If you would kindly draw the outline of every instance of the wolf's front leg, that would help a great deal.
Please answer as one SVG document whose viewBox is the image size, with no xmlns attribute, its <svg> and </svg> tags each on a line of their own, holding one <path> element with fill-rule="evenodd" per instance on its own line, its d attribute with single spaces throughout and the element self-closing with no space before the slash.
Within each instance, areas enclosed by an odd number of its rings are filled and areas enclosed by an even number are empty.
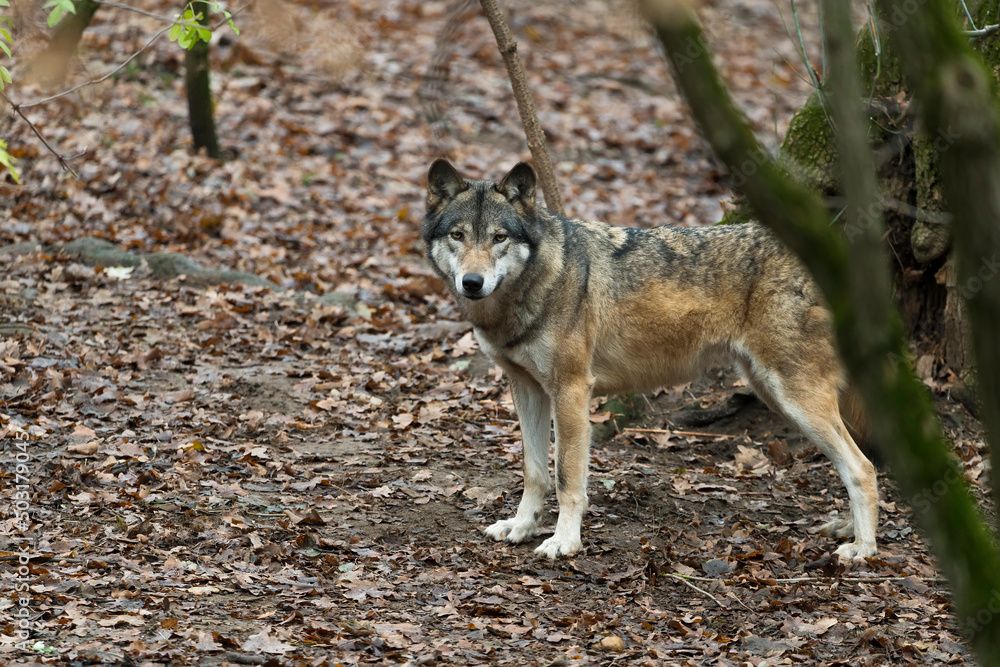
<svg viewBox="0 0 1000 667">
<path fill-rule="evenodd" d="M 521 428 L 523 441 L 523 468 L 524 490 L 516 515 L 512 518 L 496 522 L 484 531 L 488 536 L 511 543 L 518 543 L 535 535 L 545 499 L 551 485 L 548 468 L 551 428 L 551 410 L 549 398 L 540 385 L 527 375 L 509 374 L 512 393 Z"/>
<path fill-rule="evenodd" d="M 559 388 L 555 400 L 556 464 L 557 497 L 559 506 L 558 519 L 554 535 L 543 542 L 535 551 L 536 555 L 553 558 L 575 554 L 582 548 L 581 523 L 588 502 L 586 489 L 591 431 L 589 419 L 589 403 L 593 381 L 589 378 L 575 378 Z"/>
</svg>

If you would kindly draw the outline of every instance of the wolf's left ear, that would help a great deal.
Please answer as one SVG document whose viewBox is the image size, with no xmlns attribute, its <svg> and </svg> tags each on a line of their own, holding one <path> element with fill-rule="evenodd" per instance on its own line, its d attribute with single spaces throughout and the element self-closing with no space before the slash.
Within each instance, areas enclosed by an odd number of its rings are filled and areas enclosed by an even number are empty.
<svg viewBox="0 0 1000 667">
<path fill-rule="evenodd" d="M 431 165 L 428 175 L 427 210 L 432 211 L 452 199 L 458 194 L 466 189 L 467 185 L 452 165 L 445 159 L 439 158 Z"/>
<path fill-rule="evenodd" d="M 520 203 L 528 213 L 533 212 L 535 204 L 536 175 L 531 166 L 524 162 L 520 162 L 512 168 L 497 186 L 498 191 L 511 203 Z"/>
</svg>

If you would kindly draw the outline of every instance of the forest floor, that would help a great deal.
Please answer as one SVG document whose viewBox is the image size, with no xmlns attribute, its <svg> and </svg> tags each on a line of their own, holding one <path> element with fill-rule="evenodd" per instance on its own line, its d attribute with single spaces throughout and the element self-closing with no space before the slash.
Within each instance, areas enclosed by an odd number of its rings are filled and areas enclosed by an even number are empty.
<svg viewBox="0 0 1000 667">
<path fill-rule="evenodd" d="M 78 157 L 71 177 L 11 113 L 0 128 L 22 167 L 23 184 L 0 183 L 5 204 L 0 221 L 0 409 L 4 520 L 0 536 L 0 660 L 6 664 L 129 665 L 303 664 L 710 665 L 972 663 L 951 615 L 948 590 L 915 527 L 912 511 L 936 498 L 903 499 L 882 471 L 878 556 L 856 565 L 830 560 L 837 543 L 814 528 L 847 508 L 844 486 L 824 456 L 752 397 L 730 369 L 714 369 L 698 382 L 634 399 L 641 416 L 617 428 L 594 400 L 595 439 L 581 554 L 554 562 L 532 556 L 537 540 L 509 547 L 484 538 L 481 529 L 513 512 L 520 495 L 520 433 L 504 378 L 478 351 L 470 330 L 424 259 L 419 234 L 426 168 L 444 154 L 470 176 L 496 178 L 527 153 L 503 68 L 486 20 L 471 11 L 450 30 L 436 58 L 448 80 L 420 88 L 451 5 L 437 1 L 397 0 L 383 2 L 260 3 L 235 18 L 242 35 L 216 43 L 213 60 L 220 138 L 230 158 L 224 165 L 192 154 L 186 123 L 181 50 L 161 38 L 113 79 L 24 110 L 58 152 Z M 505 3 L 551 144 L 569 215 L 628 225 L 703 225 L 718 220 L 732 192 L 681 102 L 652 41 L 626 4 L 606 0 L 536 3 Z M 808 94 L 787 5 L 760 0 L 705 3 L 700 9 L 721 69 L 758 133 L 773 147 Z M 86 32 L 73 84 L 103 75 L 144 45 L 163 23 L 104 6 Z M 917 364 L 973 489 L 983 499 L 985 443 L 979 425 L 947 392 L 953 377 L 930 353 Z M 195 268 L 167 278 L 151 259 L 129 272 L 63 245 L 81 238 L 100 238 L 134 254 L 180 253 L 207 269 L 243 270 L 273 282 L 208 284 Z M 44 13 L 24 2 L 17 16 L 15 82 L 43 43 Z M 28 585 L 32 656 L 17 649 L 15 586 Z M 815 6 L 799 2 L 807 51 L 818 62 Z M 29 531 L 15 530 L 15 495 L 27 472 Z M 47 95 L 38 86 L 14 85 L 7 90 L 21 104 Z M 134 5 L 172 16 L 169 3 L 143 0 Z M 28 570 L 18 570 L 16 554 L 28 549 Z"/>
</svg>

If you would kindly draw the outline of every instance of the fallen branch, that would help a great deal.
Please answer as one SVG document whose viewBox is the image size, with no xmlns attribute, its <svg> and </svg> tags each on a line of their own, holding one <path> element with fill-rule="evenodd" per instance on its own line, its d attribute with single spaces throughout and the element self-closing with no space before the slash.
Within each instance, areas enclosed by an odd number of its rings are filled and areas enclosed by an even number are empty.
<svg viewBox="0 0 1000 667">
<path fill-rule="evenodd" d="M 770 578 L 748 577 L 741 579 L 728 578 L 706 577 L 694 575 L 684 575 L 673 573 L 668 573 L 674 577 L 709 582 L 717 581 L 729 585 L 737 585 L 755 582 L 764 582 L 771 584 L 810 583 L 814 584 L 853 583 L 857 584 L 866 583 L 881 583 L 907 580 L 913 577 L 924 583 L 944 583 L 948 580 L 944 577 L 915 577 L 915 575 L 907 576 L 861 576 L 819 577 Z"/>
<path fill-rule="evenodd" d="M 559 192 L 544 133 L 538 121 L 537 114 L 527 81 L 525 72 L 517 51 L 517 44 L 511 34 L 497 0 L 479 0 L 495 35 L 500 54 L 503 59 L 509 76 L 528 144 L 544 195 L 546 206 L 551 210 L 561 216 L 565 216 L 565 209 Z"/>
<path fill-rule="evenodd" d="M 638 428 L 627 427 L 621 431 L 626 434 L 630 432 L 674 435 L 700 437 L 733 438 L 742 438 L 746 435 L 736 435 L 690 431 L 664 429 Z"/>
</svg>

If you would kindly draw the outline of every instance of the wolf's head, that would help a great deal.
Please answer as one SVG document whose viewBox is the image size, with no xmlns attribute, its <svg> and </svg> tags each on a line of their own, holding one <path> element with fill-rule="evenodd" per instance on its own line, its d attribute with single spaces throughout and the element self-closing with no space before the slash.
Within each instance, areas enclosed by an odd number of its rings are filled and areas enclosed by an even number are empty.
<svg viewBox="0 0 1000 667">
<path fill-rule="evenodd" d="M 447 160 L 438 159 L 431 166 L 428 176 L 427 213 L 422 228 L 422 235 L 429 257 L 435 268 L 445 279 L 461 304 L 464 299 L 475 301 L 485 298 L 516 282 L 529 264 L 540 241 L 540 232 L 535 213 L 535 173 L 527 163 L 518 163 L 500 182 L 464 180 Z"/>
</svg>

